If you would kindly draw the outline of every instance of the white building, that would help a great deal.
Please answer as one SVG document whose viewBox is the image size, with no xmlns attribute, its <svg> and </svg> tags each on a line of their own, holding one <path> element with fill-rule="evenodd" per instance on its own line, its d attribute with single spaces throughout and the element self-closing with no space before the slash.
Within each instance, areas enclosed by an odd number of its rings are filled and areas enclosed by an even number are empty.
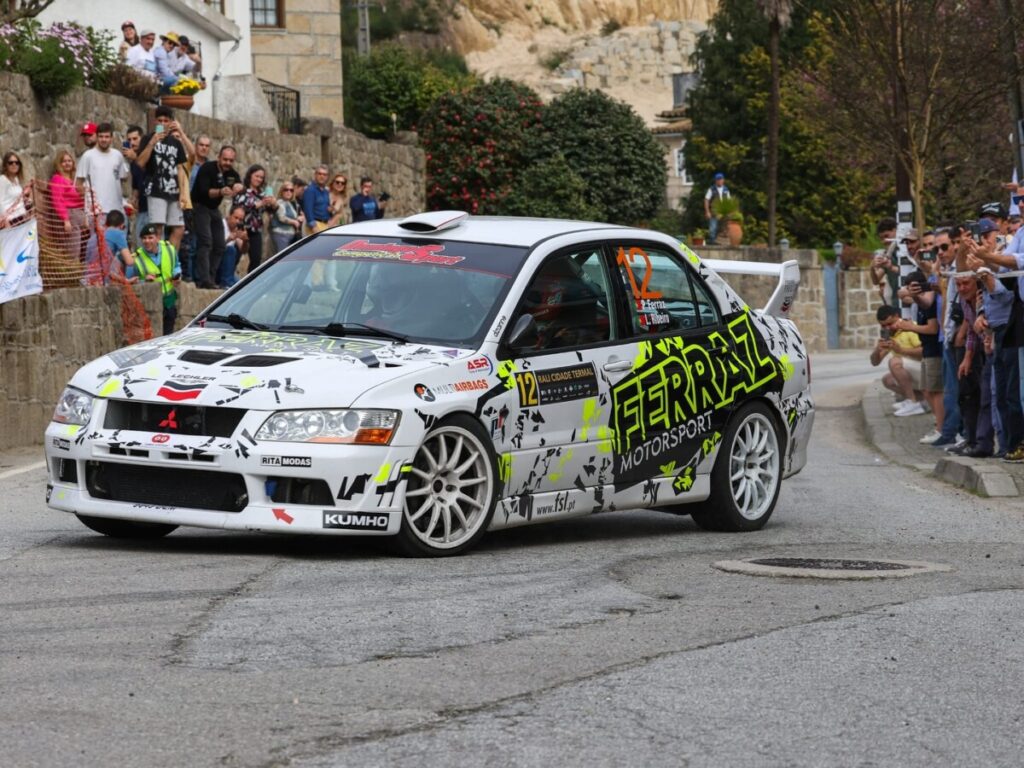
<svg viewBox="0 0 1024 768">
<path fill-rule="evenodd" d="M 56 0 L 37 17 L 44 26 L 56 21 L 72 21 L 99 29 L 109 29 L 116 34 L 115 48 L 122 41 L 121 26 L 126 19 L 132 21 L 139 32 L 149 28 L 159 35 L 171 32 L 186 36 L 201 52 L 207 88 L 196 95 L 194 113 L 270 127 L 276 123 L 253 72 L 250 26 L 250 0 Z"/>
</svg>

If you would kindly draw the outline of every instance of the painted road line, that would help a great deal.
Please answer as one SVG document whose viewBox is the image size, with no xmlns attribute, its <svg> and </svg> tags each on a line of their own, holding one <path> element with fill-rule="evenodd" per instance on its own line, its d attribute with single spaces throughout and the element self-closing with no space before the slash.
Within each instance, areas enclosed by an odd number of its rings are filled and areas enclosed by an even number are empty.
<svg viewBox="0 0 1024 768">
<path fill-rule="evenodd" d="M 46 461 L 39 461 L 20 468 L 9 470 L 4 472 L 0 472 L 0 480 L 2 480 L 35 470 L 41 469 L 46 467 Z"/>
</svg>

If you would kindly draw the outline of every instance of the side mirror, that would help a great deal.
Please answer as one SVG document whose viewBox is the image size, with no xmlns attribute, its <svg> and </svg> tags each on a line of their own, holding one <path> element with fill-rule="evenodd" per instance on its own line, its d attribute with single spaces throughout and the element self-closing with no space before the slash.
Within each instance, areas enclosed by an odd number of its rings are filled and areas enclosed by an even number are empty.
<svg viewBox="0 0 1024 768">
<path fill-rule="evenodd" d="M 511 350 L 516 351 L 534 348 L 537 344 L 539 340 L 539 330 L 533 315 L 528 313 L 522 315 L 516 320 L 511 329 L 507 345 Z"/>
</svg>

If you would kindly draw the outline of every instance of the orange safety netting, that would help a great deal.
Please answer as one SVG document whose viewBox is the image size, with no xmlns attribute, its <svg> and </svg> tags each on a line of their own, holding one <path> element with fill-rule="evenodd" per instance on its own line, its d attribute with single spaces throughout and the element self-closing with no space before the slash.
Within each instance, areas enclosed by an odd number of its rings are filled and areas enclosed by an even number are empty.
<svg viewBox="0 0 1024 768">
<path fill-rule="evenodd" d="M 31 181 L 34 214 L 36 218 L 40 251 L 39 268 L 45 291 L 84 285 L 119 285 L 122 289 L 121 311 L 126 345 L 154 337 L 151 322 L 132 285 L 136 280 L 126 280 L 120 259 L 110 251 L 105 235 L 104 216 L 95 203 L 90 189 L 86 188 L 83 197 L 39 179 Z"/>
</svg>

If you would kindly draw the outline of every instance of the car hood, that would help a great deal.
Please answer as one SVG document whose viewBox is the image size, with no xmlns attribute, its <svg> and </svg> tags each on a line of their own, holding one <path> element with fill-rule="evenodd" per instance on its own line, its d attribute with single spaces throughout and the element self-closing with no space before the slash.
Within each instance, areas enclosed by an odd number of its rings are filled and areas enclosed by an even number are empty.
<svg viewBox="0 0 1024 768">
<path fill-rule="evenodd" d="M 193 328 L 112 352 L 81 368 L 70 384 L 98 397 L 196 405 L 239 407 L 259 409 L 346 407 L 371 388 L 400 376 L 442 366 L 473 355 L 473 350 L 355 337 L 339 338 L 306 334 Z"/>
</svg>

